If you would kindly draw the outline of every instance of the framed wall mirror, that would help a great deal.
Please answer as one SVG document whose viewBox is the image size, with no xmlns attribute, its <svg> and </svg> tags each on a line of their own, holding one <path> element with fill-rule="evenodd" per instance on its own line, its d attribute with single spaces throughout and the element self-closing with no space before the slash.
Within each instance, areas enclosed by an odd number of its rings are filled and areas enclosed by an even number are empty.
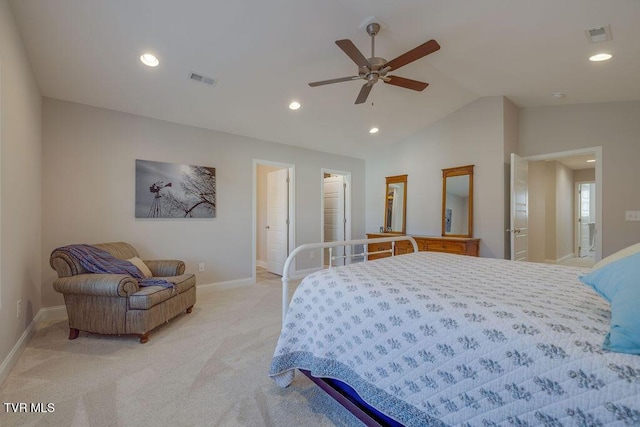
<svg viewBox="0 0 640 427">
<path fill-rule="evenodd" d="M 442 236 L 457 237 L 473 237 L 473 183 L 474 165 L 470 165 L 455 168 L 443 169 L 442 229 Z"/>
<path fill-rule="evenodd" d="M 385 211 L 384 232 L 391 233 L 405 234 L 406 230 L 406 211 L 407 189 L 407 175 L 394 176 L 386 177 L 385 206 Z"/>
</svg>

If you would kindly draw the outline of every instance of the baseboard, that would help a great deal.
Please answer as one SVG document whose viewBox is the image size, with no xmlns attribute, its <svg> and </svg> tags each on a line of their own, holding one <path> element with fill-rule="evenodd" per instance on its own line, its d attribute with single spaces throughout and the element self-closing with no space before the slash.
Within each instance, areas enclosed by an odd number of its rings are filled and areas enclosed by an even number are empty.
<svg viewBox="0 0 640 427">
<path fill-rule="evenodd" d="M 268 263 L 265 261 L 260 260 L 256 260 L 256 266 L 259 267 L 264 268 L 268 268 Z"/>
<path fill-rule="evenodd" d="M 38 329 L 48 322 L 55 320 L 61 320 L 67 317 L 65 305 L 46 308 L 41 309 L 30 323 L 0 366 L 0 384 L 2 384 L 9 374 L 11 370 L 15 365 L 30 340 Z"/>
<path fill-rule="evenodd" d="M 572 253 L 569 254 L 564 256 L 556 260 L 556 264 L 557 262 L 558 264 L 568 260 L 574 258 L 574 254 Z"/>
<path fill-rule="evenodd" d="M 206 284 L 201 284 L 196 286 L 198 289 L 203 288 L 209 288 L 214 287 L 219 289 L 222 288 L 224 289 L 229 288 L 244 286 L 251 285 L 255 284 L 255 278 L 245 278 L 243 279 L 238 279 L 229 281 L 217 282 Z"/>
</svg>

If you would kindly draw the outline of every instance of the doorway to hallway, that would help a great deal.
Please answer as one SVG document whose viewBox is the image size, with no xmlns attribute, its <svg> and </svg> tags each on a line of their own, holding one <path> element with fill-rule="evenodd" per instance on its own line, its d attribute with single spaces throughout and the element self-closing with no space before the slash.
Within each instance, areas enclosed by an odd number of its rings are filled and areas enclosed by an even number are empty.
<svg viewBox="0 0 640 427">
<path fill-rule="evenodd" d="M 253 199 L 254 213 L 253 238 L 254 282 L 256 277 L 256 266 L 261 267 L 274 274 L 282 275 L 284 263 L 290 252 L 294 247 L 295 238 L 294 234 L 295 226 L 294 208 L 295 204 L 294 177 L 294 166 L 289 164 L 268 161 L 254 160 L 254 195 Z"/>
</svg>

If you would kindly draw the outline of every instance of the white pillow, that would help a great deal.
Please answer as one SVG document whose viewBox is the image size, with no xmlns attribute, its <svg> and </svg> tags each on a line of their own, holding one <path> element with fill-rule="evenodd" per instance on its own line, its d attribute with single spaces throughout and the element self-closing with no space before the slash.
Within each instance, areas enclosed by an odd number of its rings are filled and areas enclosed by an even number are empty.
<svg viewBox="0 0 640 427">
<path fill-rule="evenodd" d="M 608 264 L 619 260 L 626 257 L 634 254 L 640 252 L 640 242 L 631 246 L 625 248 L 607 257 L 596 263 L 593 267 L 594 270 L 603 267 Z"/>
<path fill-rule="evenodd" d="M 152 276 L 152 274 L 150 270 L 146 265 L 141 259 L 137 257 L 134 257 L 127 260 L 137 267 L 142 273 L 145 278 L 153 277 Z"/>
</svg>

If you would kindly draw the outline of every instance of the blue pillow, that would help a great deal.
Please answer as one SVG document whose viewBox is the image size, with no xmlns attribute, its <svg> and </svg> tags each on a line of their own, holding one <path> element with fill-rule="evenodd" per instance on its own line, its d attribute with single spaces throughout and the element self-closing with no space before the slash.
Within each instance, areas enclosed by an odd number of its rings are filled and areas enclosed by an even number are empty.
<svg viewBox="0 0 640 427">
<path fill-rule="evenodd" d="M 611 304 L 611 326 L 603 344 L 604 349 L 615 352 L 634 354 L 640 354 L 640 252 L 606 265 L 593 271 L 589 274 L 580 277 L 581 281 L 591 287 Z"/>
</svg>

